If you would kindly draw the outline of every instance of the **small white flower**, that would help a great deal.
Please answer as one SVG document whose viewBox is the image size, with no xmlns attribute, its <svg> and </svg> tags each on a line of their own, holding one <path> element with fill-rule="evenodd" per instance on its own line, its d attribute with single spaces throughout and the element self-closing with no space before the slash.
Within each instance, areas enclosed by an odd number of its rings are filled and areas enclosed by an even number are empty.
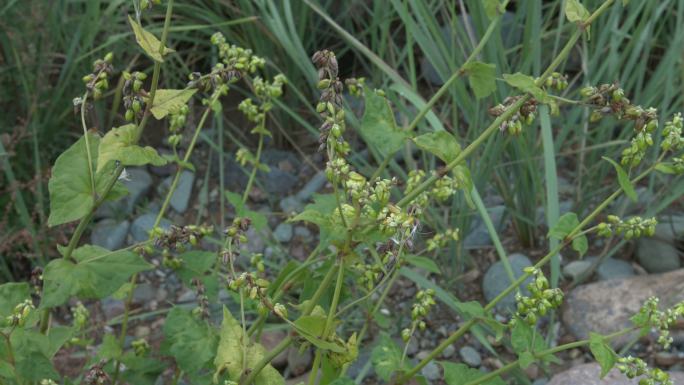
<svg viewBox="0 0 684 385">
<path fill-rule="evenodd" d="M 129 172 L 128 174 L 127 172 L 125 168 L 124 168 L 122 172 L 118 178 L 119 181 L 131 181 Z"/>
</svg>

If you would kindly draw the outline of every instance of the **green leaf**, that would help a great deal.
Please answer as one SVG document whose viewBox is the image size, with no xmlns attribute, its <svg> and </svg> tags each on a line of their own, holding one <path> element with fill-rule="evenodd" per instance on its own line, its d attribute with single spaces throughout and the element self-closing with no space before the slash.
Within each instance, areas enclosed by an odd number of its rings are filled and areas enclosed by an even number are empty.
<svg viewBox="0 0 684 385">
<path fill-rule="evenodd" d="M 437 274 L 441 274 L 440 270 L 438 266 L 433 259 L 421 256 L 414 255 L 405 255 L 404 259 L 409 263 L 415 266 L 423 269 L 429 272 Z"/>
<path fill-rule="evenodd" d="M 528 350 L 532 343 L 533 335 L 533 329 L 528 325 L 520 320 L 518 320 L 512 330 L 511 335 L 511 343 L 513 348 L 516 353 L 520 354 Z"/>
<path fill-rule="evenodd" d="M 676 174 L 677 172 L 673 164 L 668 162 L 661 162 L 657 164 L 656 163 L 655 170 L 656 170 L 664 174 Z"/>
<path fill-rule="evenodd" d="M 519 361 L 519 364 L 522 369 L 526 369 L 528 367 L 533 363 L 534 363 L 535 359 L 534 355 L 528 351 L 526 351 L 521 353 L 518 357 Z"/>
<path fill-rule="evenodd" d="M 10 337 L 12 346 L 14 347 L 14 354 L 16 362 L 15 366 L 17 371 L 24 379 L 32 382 L 36 382 L 45 379 L 60 379 L 59 375 L 54 369 L 51 359 L 58 348 L 54 348 L 51 344 L 50 338 L 36 330 L 28 330 L 19 328 L 14 330 Z"/>
<path fill-rule="evenodd" d="M 217 258 L 216 253 L 212 252 L 197 250 L 193 250 L 182 253 L 178 256 L 183 262 L 182 268 L 179 271 L 179 276 L 185 281 L 189 282 L 194 277 L 202 275 L 212 269 Z"/>
<path fill-rule="evenodd" d="M 0 285 L 0 320 L 4 320 L 4 318 L 12 313 L 15 306 L 27 299 L 30 299 L 30 289 L 28 283 L 24 282 L 19 283 L 15 282 L 11 282 Z"/>
<path fill-rule="evenodd" d="M 440 158 L 440 159 L 446 163 L 450 162 L 458 156 L 461 151 L 461 147 L 453 136 L 446 131 L 437 131 L 418 136 L 413 139 L 414 143 L 421 149 L 429 152 Z"/>
<path fill-rule="evenodd" d="M 48 226 L 54 226 L 80 219 L 89 213 L 94 204 L 92 187 L 86 147 L 85 136 L 81 138 L 58 157 L 52 170 L 52 174 L 48 185 L 50 201 L 50 215 L 48 219 Z M 105 166 L 95 173 L 95 186 L 98 196 L 103 195 L 106 185 L 113 176 L 114 164 Z M 92 157 L 92 170 L 98 170 L 97 164 L 98 150 L 101 138 L 96 134 L 88 133 L 89 146 Z M 112 189 L 106 199 L 116 199 L 125 194 L 125 189 L 117 182 L 118 187 Z"/>
<path fill-rule="evenodd" d="M 290 222 L 301 221 L 305 221 L 314 224 L 319 227 L 321 239 L 321 241 L 345 235 L 340 232 L 335 232 L 332 225 L 331 217 L 334 211 L 337 210 L 337 202 L 334 194 L 314 194 L 313 197 L 314 202 L 305 206 L 304 211 L 303 211 L 289 220 Z"/>
<path fill-rule="evenodd" d="M 365 92 L 365 109 L 361 124 L 359 131 L 365 142 L 378 151 L 382 157 L 387 157 L 400 149 L 404 143 L 407 136 L 405 132 L 397 127 L 392 109 L 385 97 L 366 87 Z"/>
<path fill-rule="evenodd" d="M 447 385 L 462 385 L 474 381 L 487 374 L 475 368 L 468 367 L 466 364 L 441 361 L 439 363 L 442 367 L 444 371 L 444 380 Z M 481 383 L 483 385 L 506 385 L 501 378 L 497 376 Z"/>
<path fill-rule="evenodd" d="M 122 356 L 121 361 L 125 366 L 127 370 L 123 371 L 121 374 L 124 380 L 130 384 L 141 385 L 154 385 L 159 376 L 168 366 L 168 364 L 152 358 L 146 357 L 140 357 L 134 354 L 134 352 L 128 352 Z M 192 384 L 199 384 L 193 381 Z"/>
<path fill-rule="evenodd" d="M 578 219 L 577 214 L 569 212 L 560 217 L 557 222 L 549 231 L 548 236 L 561 240 L 561 241 L 565 239 L 580 223 Z"/>
<path fill-rule="evenodd" d="M 590 349 L 594 357 L 601 367 L 601 373 L 600 377 L 602 378 L 612 369 L 616 362 L 616 354 L 606 342 L 603 336 L 595 333 L 590 333 Z"/>
<path fill-rule="evenodd" d="M 580 223 L 576 214 L 574 213 L 570 212 L 561 216 L 553 227 L 549 231 L 548 236 L 563 241 Z M 573 237 L 571 245 L 573 249 L 578 252 L 582 256 L 588 251 L 588 238 L 584 235 L 583 235 Z"/>
<path fill-rule="evenodd" d="M 189 373 L 194 373 L 205 367 L 212 359 L 216 350 L 216 340 L 215 333 L 212 331 L 207 323 L 193 316 L 191 312 L 175 306 L 167 315 L 164 325 L 164 334 L 166 338 L 164 350 L 174 357 L 177 363 L 182 370 Z"/>
<path fill-rule="evenodd" d="M 572 246 L 573 250 L 577 251 L 580 255 L 581 256 L 585 255 L 588 250 L 588 241 L 587 236 L 584 235 L 573 238 L 572 242 Z"/>
<path fill-rule="evenodd" d="M 228 310 L 224 307 L 223 312 L 223 322 L 221 328 L 219 345 L 214 363 L 216 370 L 214 377 L 216 381 L 220 373 L 226 370 L 230 380 L 234 381 L 238 381 L 242 374 L 242 367 L 254 367 L 257 362 L 262 359 L 265 354 L 265 349 L 259 344 L 253 342 L 248 346 L 246 354 L 243 354 L 243 341 L 251 341 L 245 334 L 242 327 L 232 316 Z M 279 372 L 270 365 L 266 365 L 256 377 L 254 383 L 256 385 L 281 385 L 285 383 L 283 378 Z M 243 356 L 246 356 L 247 362 L 243 363 Z"/>
<path fill-rule="evenodd" d="M 483 2 L 486 15 L 491 20 L 498 16 L 501 12 L 501 5 L 499 1 L 497 0 L 484 0 Z"/>
<path fill-rule="evenodd" d="M 118 359 L 122 353 L 122 349 L 117 338 L 112 334 L 106 334 L 103 338 L 103 340 L 98 351 L 98 358 L 105 360 Z"/>
<path fill-rule="evenodd" d="M 587 9 L 583 6 L 579 0 L 566 0 L 565 7 L 565 14 L 567 18 L 570 22 L 581 22 L 587 19 L 590 15 Z"/>
<path fill-rule="evenodd" d="M 464 69 L 468 75 L 468 78 L 470 86 L 473 90 L 477 99 L 481 99 L 488 96 L 496 90 L 496 66 L 493 64 L 485 63 L 477 61 L 473 61 L 464 66 Z M 489 3 L 495 3 L 495 7 L 498 7 L 498 1 L 490 1 Z M 499 13 L 495 8 L 494 14 Z"/>
<path fill-rule="evenodd" d="M 187 104 L 188 100 L 196 93 L 197 89 L 158 89 L 155 94 L 155 97 L 151 109 L 153 115 L 157 120 L 162 119 L 169 114 L 179 109 L 183 106 Z"/>
<path fill-rule="evenodd" d="M 238 194 L 226 190 L 225 195 L 230 204 L 234 206 L 237 215 L 241 217 L 247 217 L 251 219 L 253 228 L 256 230 L 261 230 L 267 226 L 267 219 L 265 215 L 259 212 L 255 211 L 249 210 L 242 201 L 242 197 Z"/>
<path fill-rule="evenodd" d="M 617 172 L 619 185 L 625 193 L 633 202 L 637 202 L 638 198 L 635 190 L 632 184 L 628 175 L 624 170 L 618 163 L 611 159 L 607 157 L 603 157 L 601 158 L 611 163 Z"/>
<path fill-rule="evenodd" d="M 393 374 L 395 372 L 401 369 L 402 350 L 400 348 L 386 333 L 382 333 L 378 344 L 372 349 L 371 358 L 376 374 L 385 381 L 389 381 Z"/>
<path fill-rule="evenodd" d="M 73 251 L 72 256 L 77 263 L 62 259 L 53 260 L 47 266 L 43 274 L 44 284 L 41 308 L 52 307 L 63 304 L 73 295 L 77 295 L 82 298 L 93 298 L 98 299 L 103 298 L 115 292 L 130 279 L 133 274 L 149 269 L 154 266 L 146 262 L 138 255 L 127 250 L 110 251 L 101 247 L 92 245 L 85 245 Z"/>
<path fill-rule="evenodd" d="M 503 76 L 505 81 L 511 86 L 523 92 L 531 94 L 535 99 L 542 103 L 546 103 L 549 98 L 545 91 L 536 85 L 535 79 L 530 76 L 517 72 L 514 74 L 504 74 Z"/>
<path fill-rule="evenodd" d="M 98 167 L 98 172 L 111 161 L 118 161 L 125 166 L 140 166 L 150 164 L 157 166 L 161 166 L 167 163 L 166 159 L 160 156 L 155 149 L 149 146 L 141 147 L 136 144 L 136 125 L 132 124 L 128 124 L 120 127 L 113 128 L 105 134 L 100 143 L 97 163 Z"/>
<path fill-rule="evenodd" d="M 174 50 L 166 47 L 163 48 L 163 54 L 162 51 L 161 42 L 151 33 L 147 31 L 136 21 L 129 15 L 128 18 L 130 24 L 134 32 L 138 44 L 149 57 L 158 62 L 163 62 L 163 55 L 174 52 Z"/>
<path fill-rule="evenodd" d="M 304 315 L 293 321 L 298 331 L 302 331 L 310 335 L 318 337 L 322 335 L 323 333 L 326 321 L 326 317 L 321 315 Z"/>
</svg>

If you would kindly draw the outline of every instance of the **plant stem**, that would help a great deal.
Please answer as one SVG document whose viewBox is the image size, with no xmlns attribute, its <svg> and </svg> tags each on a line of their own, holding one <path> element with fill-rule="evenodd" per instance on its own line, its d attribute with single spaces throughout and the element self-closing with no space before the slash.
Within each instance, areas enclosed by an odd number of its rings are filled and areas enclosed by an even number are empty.
<svg viewBox="0 0 684 385">
<path fill-rule="evenodd" d="M 260 371 L 267 365 L 279 354 L 287 348 L 294 340 L 290 335 L 283 340 L 257 363 L 244 380 L 239 381 L 239 385 L 247 385 L 253 382 Z M 335 272 L 335 266 L 333 263 L 316 291 L 303 310 L 301 315 L 310 315 L 320 298 L 331 283 Z"/>
<path fill-rule="evenodd" d="M 497 16 L 491 21 L 482 38 L 466 60 L 435 93 L 421 109 L 405 130 L 408 134 L 413 131 L 424 117 L 431 111 L 434 106 L 448 90 L 455 81 L 465 74 L 468 66 L 480 53 L 486 44 L 501 20 L 503 13 L 498 12 Z M 369 180 L 371 181 L 380 176 L 382 172 L 388 165 L 394 154 L 388 154 Z M 505 0 L 500 6 L 500 9 L 504 9 L 509 1 Z"/>
<path fill-rule="evenodd" d="M 85 143 L 88 165 L 89 176 L 90 178 L 93 201 L 97 200 L 97 195 L 95 183 L 95 176 L 94 171 L 92 165 L 92 157 L 88 135 L 88 131 L 85 119 L 85 112 L 87 104 L 88 93 L 87 90 L 83 97 L 81 104 L 81 120 Z"/>
<path fill-rule="evenodd" d="M 247 200 L 256 176 L 256 174 L 260 165 L 260 159 L 262 151 L 263 145 L 263 137 L 264 135 L 260 133 L 259 135 L 259 139 L 258 143 L 257 152 L 255 156 L 255 162 L 247 184 L 241 201 L 245 204 Z M 262 120 L 261 126 L 263 127 L 265 120 L 265 116 Z"/>
<path fill-rule="evenodd" d="M 589 338 L 584 340 L 578 341 L 562 345 L 533 353 L 534 357 L 538 359 L 553 354 L 563 351 L 588 345 L 590 342 Z M 519 366 L 519 360 L 516 360 L 494 371 L 488 373 L 483 376 L 476 379 L 463 385 L 479 385 L 497 377 Z M 629 333 L 635 330 L 635 328 L 628 328 L 603 337 L 605 339 L 609 340 Z"/>
<path fill-rule="evenodd" d="M 539 261 L 534 266 L 535 269 L 539 269 L 545 265 L 549 260 L 571 242 L 574 237 L 581 232 L 584 227 L 590 222 L 614 200 L 622 193 L 623 189 L 618 189 L 607 198 L 598 206 L 579 224 L 570 232 L 562 242 L 548 253 Z M 423 367 L 432 360 L 436 358 L 447 346 L 453 343 L 461 337 L 479 321 L 475 318 L 471 318 L 451 335 L 436 347 L 429 355 L 413 368 L 399 378 L 398 382 L 402 383 L 414 376 Z M 483 308 L 486 312 L 490 311 L 494 306 L 520 286 L 533 274 L 530 273 L 524 273 L 516 280 Z M 654 169 L 653 165 L 630 182 L 635 183 L 645 177 Z"/>
<path fill-rule="evenodd" d="M 332 328 L 339 301 L 344 280 L 344 259 L 340 258 L 338 262 L 338 273 L 334 292 L 332 301 L 326 320 L 323 331 L 322 338 L 327 340 Z M 316 352 L 311 372 L 309 376 L 309 385 L 314 385 L 317 376 L 321 358 L 322 356 L 322 349 L 316 349 Z"/>
</svg>

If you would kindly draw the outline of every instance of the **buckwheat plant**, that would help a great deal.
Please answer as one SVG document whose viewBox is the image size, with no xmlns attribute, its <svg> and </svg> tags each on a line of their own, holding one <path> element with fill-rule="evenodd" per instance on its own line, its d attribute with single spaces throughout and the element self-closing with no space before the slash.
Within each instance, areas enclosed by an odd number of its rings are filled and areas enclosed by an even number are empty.
<svg viewBox="0 0 684 385">
<path fill-rule="evenodd" d="M 318 226 L 320 242 L 303 262 L 292 260 L 278 270 L 270 257 L 245 248 L 251 231 L 261 231 L 267 222 L 263 214 L 249 209 L 249 199 L 259 170 L 269 170 L 261 160 L 270 115 L 288 86 L 284 75 L 267 76 L 266 59 L 230 42 L 219 32 L 210 37 L 218 58 L 214 67 L 190 73 L 185 89 L 164 89 L 160 83 L 161 68 L 175 51 L 167 45 L 175 0 L 136 1 L 129 23 L 138 46 L 153 65 L 151 73 L 141 70 L 119 71 L 125 66 L 108 53 L 93 63 L 93 70 L 83 78 L 85 89 L 74 101 L 84 134 L 55 161 L 49 183 L 50 203 L 49 227 L 78 222 L 67 245 L 57 245 L 60 256 L 32 274 L 31 281 L 0 284 L 0 384 L 153 384 L 158 381 L 171 384 L 283 385 L 286 380 L 271 362 L 288 348 L 314 351 L 308 384 L 351 384 L 346 372 L 363 352 L 371 351 L 371 362 L 380 381 L 399 385 L 421 379 L 420 370 L 475 327 L 511 347 L 518 358 L 487 373 L 460 363 L 439 362 L 447 385 L 503 384 L 508 371 L 557 360 L 557 352 L 587 346 L 606 375 L 613 367 L 644 385 L 672 384 L 666 372 L 648 368 L 640 358 L 619 357 L 610 344 L 611 339 L 640 330 L 644 336 L 655 331 L 658 344 L 666 349 L 672 342 L 670 327 L 684 315 L 684 303 L 661 311 L 655 298 L 650 299 L 632 320 L 634 326 L 608 335 L 590 334 L 591 338 L 549 348 L 537 330 L 540 319 L 563 304 L 563 290 L 551 286 L 543 271 L 546 264 L 568 246 L 582 255 L 588 250 L 589 235 L 632 238 L 654 235 L 656 219 L 604 217 L 603 211 L 623 193 L 636 200 L 635 184 L 654 172 L 672 175 L 684 174 L 682 115 L 677 114 L 667 121 L 653 108 L 633 104 L 616 82 L 580 88 L 578 101 L 552 94 L 569 88 L 568 76 L 556 71 L 599 15 L 620 4 L 607 0 L 591 13 L 577 0 L 565 1 L 564 14 L 575 30 L 550 64 L 538 77 L 515 73 L 501 76 L 516 92 L 490 108 L 493 119 L 465 148 L 447 131 L 416 133 L 418 125 L 453 84 L 466 76 L 476 98 L 485 98 L 496 90 L 496 67 L 476 60 L 501 20 L 508 1 L 489 1 L 492 17 L 486 32 L 461 67 L 430 98 L 406 127 L 399 127 L 385 91 L 372 88 L 373 80 L 361 78 L 341 79 L 336 53 L 322 49 L 311 56 L 318 76 L 319 149 L 325 157 L 325 174 L 333 192 L 315 196 L 314 201 L 288 220 Z M 420 230 L 432 206 L 446 204 L 457 194 L 471 200 L 470 156 L 494 135 L 510 135 L 513 140 L 532 131 L 539 106 L 547 106 L 558 116 L 562 103 L 591 109 L 591 121 L 613 118 L 634 134 L 618 161 L 605 158 L 614 167 L 619 187 L 582 219 L 575 213 L 564 214 L 548 233 L 559 242 L 488 304 L 456 302 L 463 322 L 416 364 L 406 361 L 408 343 L 417 331 L 434 326 L 426 318 L 441 294 L 427 287 L 417 292 L 405 326 L 387 322 L 386 302 L 405 265 L 439 269 L 425 254 L 439 252 L 460 239 L 459 229 L 446 229 L 425 241 Z M 219 192 L 235 209 L 228 226 L 178 223 L 165 228 L 160 226 L 183 172 L 195 171 L 193 152 L 210 114 L 221 117 L 225 95 L 238 86 L 250 95 L 237 105 L 259 142 L 255 153 L 243 146 L 236 153 L 237 162 L 250 170 L 244 192 Z M 125 197 L 126 167 L 173 164 L 177 168 L 147 239 L 117 251 L 80 242 L 99 206 Z M 149 336 L 139 336 L 128 344 L 134 292 L 140 273 L 164 268 L 197 296 L 193 306 L 170 305 L 149 316 L 164 316 L 161 347 Z M 437 168 L 429 171 L 416 166 L 397 176 L 386 168 L 408 141 L 436 160 Z M 87 310 L 90 303 L 110 296 L 124 301 L 123 315 L 106 321 L 114 327 L 114 334 L 95 336 L 103 324 Z M 352 129 L 358 132 L 380 164 L 371 174 L 355 168 L 349 139 Z M 113 96 L 122 98 L 113 105 L 122 106 L 120 127 L 95 128 L 94 105 Z M 165 139 L 173 153 L 163 156 L 139 141 L 152 118 L 168 128 Z M 54 369 L 52 360 L 57 353 L 84 357 L 83 372 L 75 378 L 66 378 Z M 166 6 L 162 35 L 156 36 L 141 24 L 142 12 Z M 267 322 L 280 323 L 288 332 L 282 340 L 268 350 L 258 342 Z M 363 99 L 365 106 L 360 126 L 355 126 L 345 106 L 345 89 L 354 97 Z M 220 287 L 227 290 L 237 309 L 222 306 L 220 326 L 212 321 Z M 494 307 L 515 292 L 516 313 L 494 318 Z M 71 305 L 73 322 L 67 326 L 56 309 Z M 207 238 L 218 242 L 218 250 L 205 250 Z M 527 296 L 519 289 L 530 279 Z M 400 338 L 406 344 L 403 349 L 394 340 Z"/>
</svg>

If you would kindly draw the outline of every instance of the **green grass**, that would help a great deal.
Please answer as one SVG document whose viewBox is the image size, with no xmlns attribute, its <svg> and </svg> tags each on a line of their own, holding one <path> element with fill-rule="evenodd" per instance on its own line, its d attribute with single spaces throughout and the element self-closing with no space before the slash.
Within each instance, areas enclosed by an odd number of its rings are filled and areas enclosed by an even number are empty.
<svg viewBox="0 0 684 385">
<path fill-rule="evenodd" d="M 385 88 L 400 114 L 399 121 L 407 125 L 438 87 L 427 82 L 421 71 L 422 62 L 429 62 L 444 81 L 457 70 L 482 37 L 490 22 L 479 0 L 434 0 L 348 1 L 343 8 L 333 0 L 229 1 L 190 0 L 176 5 L 170 42 L 179 52 L 169 57 L 171 65 L 161 74 L 168 87 L 184 85 L 188 71 L 208 69 L 211 64 L 210 35 L 219 29 L 229 40 L 269 58 L 268 71 L 284 73 L 290 82 L 286 96 L 274 111 L 275 143 L 310 155 L 315 147 L 317 121 L 313 106 L 317 96 L 311 54 L 321 47 L 337 51 L 343 76 L 366 76 L 372 87 Z M 0 116 L 0 126 L 3 134 L 23 130 L 26 134 L 12 150 L 19 155 L 10 159 L 16 181 L 42 180 L 35 190 L 16 199 L 0 196 L 1 205 L 15 205 L 21 214 L 11 217 L 10 228 L 28 227 L 26 214 L 30 215 L 36 232 L 41 232 L 48 209 L 46 182 L 50 165 L 79 131 L 70 101 L 82 88 L 80 77 L 89 71 L 92 60 L 113 49 L 118 68 L 129 67 L 144 70 L 148 62 L 130 47 L 131 34 L 125 18 L 131 3 L 122 0 L 60 1 L 50 3 L 10 1 L 0 8 L 0 106 L 11 113 Z M 593 203 L 591 197 L 605 195 L 604 179 L 613 178 L 613 170 L 600 156 L 617 157 L 630 128 L 608 119 L 597 124 L 587 124 L 588 114 L 582 108 L 571 108 L 525 132 L 521 139 L 511 140 L 502 135 L 493 137 L 471 161 L 474 181 L 483 198 L 495 193 L 503 197 L 520 247 L 546 247 L 545 227 L 536 221 L 536 207 L 545 206 L 551 223 L 562 199 L 572 198 L 581 212 Z M 625 11 L 618 2 L 591 30 L 591 40 L 582 40 L 564 68 L 572 83 L 565 96 L 573 99 L 579 86 L 617 80 L 632 100 L 646 106 L 656 106 L 664 117 L 684 107 L 684 67 L 680 48 L 684 45 L 684 0 L 664 0 L 659 2 L 631 1 Z M 515 3 L 476 59 L 496 65 L 498 75 L 518 71 L 537 76 L 558 49 L 572 27 L 559 15 L 563 1 L 533 0 Z M 417 133 L 446 129 L 468 144 L 491 119 L 486 110 L 512 92 L 503 83 L 495 95 L 483 100 L 475 99 L 463 78 L 456 81 L 417 128 Z M 450 209 L 431 213 L 431 226 L 439 230 L 449 227 L 463 227 L 464 234 L 477 212 L 457 198 Z M 466 270 L 467 252 L 458 246 L 441 261 L 456 273 Z M 112 106 L 97 106 L 101 132 L 121 122 L 120 109 L 112 112 Z M 215 120 L 216 127 L 226 127 L 226 139 L 233 137 L 252 145 L 239 127 L 226 116 Z M 560 197 L 553 189 L 555 176 L 562 175 L 577 187 L 573 197 Z M 152 31 L 160 30 L 161 14 L 157 10 L 147 17 Z M 668 181 L 652 176 L 646 185 L 655 192 Z M 220 159 L 236 149 L 227 141 L 214 156 Z M 584 5 L 593 10 L 601 1 L 587 0 Z M 12 183 L 5 169 L 0 185 Z M 557 280 L 559 264 L 553 263 L 552 276 Z M 31 256 L 36 257 L 43 246 L 35 245 Z M 417 161 L 431 164 L 435 161 L 424 156 Z M 462 3 L 471 17 L 462 18 Z M 520 38 L 511 40 L 511 27 Z M 392 162 L 394 172 L 404 167 Z M 446 24 L 450 32 L 441 33 Z"/>
</svg>

